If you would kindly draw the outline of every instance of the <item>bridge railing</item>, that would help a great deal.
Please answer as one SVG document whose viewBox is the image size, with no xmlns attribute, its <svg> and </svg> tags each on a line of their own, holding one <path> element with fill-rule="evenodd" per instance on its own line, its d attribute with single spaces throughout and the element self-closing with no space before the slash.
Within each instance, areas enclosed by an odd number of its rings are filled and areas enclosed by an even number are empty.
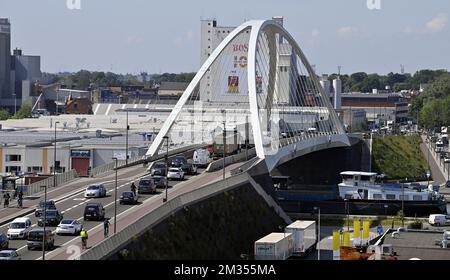
<svg viewBox="0 0 450 280">
<path fill-rule="evenodd" d="M 238 187 L 238 186 L 248 182 L 248 173 L 243 173 L 238 175 L 230 177 L 223 181 L 214 182 L 200 188 L 176 197 L 161 205 L 138 220 L 134 223 L 128 226 L 116 234 L 96 245 L 89 250 L 83 253 L 80 257 L 81 260 L 94 260 L 107 259 L 111 257 L 121 249 L 127 246 L 131 241 L 133 237 L 138 237 L 161 221 L 185 207 L 206 199 L 224 191 Z"/>
<path fill-rule="evenodd" d="M 26 187 L 26 195 L 29 196 L 42 191 L 45 186 L 47 186 L 47 188 L 51 188 L 55 187 L 54 184 L 54 177 L 52 176 L 43 180 L 30 184 Z M 73 169 L 69 171 L 62 174 L 57 174 L 56 177 L 56 186 L 59 186 L 78 177 L 78 174 L 75 169 Z"/>
</svg>

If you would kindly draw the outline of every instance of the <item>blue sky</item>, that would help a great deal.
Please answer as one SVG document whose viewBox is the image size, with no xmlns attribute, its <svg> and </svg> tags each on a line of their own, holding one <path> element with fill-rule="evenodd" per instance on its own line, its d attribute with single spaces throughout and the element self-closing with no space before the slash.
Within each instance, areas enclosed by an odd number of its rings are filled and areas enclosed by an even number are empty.
<svg viewBox="0 0 450 280">
<path fill-rule="evenodd" d="M 381 0 L 381 10 L 371 10 L 367 8 L 367 0 L 225 0 L 220 1 L 208 0 L 189 1 L 183 0 L 160 1 L 138 0 L 81 0 L 81 10 L 68 10 L 65 0 L 0 0 L 0 17 L 9 17 L 12 25 L 12 48 L 21 47 L 25 54 L 41 55 L 42 70 L 47 72 L 74 71 L 81 69 L 134 73 L 144 70 L 150 73 L 197 71 L 200 65 L 200 18 L 216 18 L 219 25 L 236 26 L 249 19 L 266 19 L 278 14 L 285 17 L 285 27 L 299 43 L 310 63 L 315 65 L 318 73 L 337 72 L 337 65 L 342 65 L 342 72 L 349 73 L 360 71 L 383 74 L 400 71 L 400 64 L 405 65 L 405 72 L 414 72 L 419 69 L 450 69 L 450 0 Z"/>
</svg>

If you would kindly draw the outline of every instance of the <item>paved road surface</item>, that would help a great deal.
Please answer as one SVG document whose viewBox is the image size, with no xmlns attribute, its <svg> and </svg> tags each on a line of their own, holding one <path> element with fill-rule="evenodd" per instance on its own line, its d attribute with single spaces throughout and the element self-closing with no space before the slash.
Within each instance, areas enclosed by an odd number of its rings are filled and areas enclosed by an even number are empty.
<svg viewBox="0 0 450 280">
<path fill-rule="evenodd" d="M 91 201 L 99 202 L 103 204 L 106 210 L 106 217 L 111 218 L 110 235 L 112 235 L 114 230 L 114 191 L 115 181 L 111 180 L 111 176 L 95 179 L 103 183 L 107 189 L 107 197 L 95 199 L 84 199 L 84 192 L 85 184 L 75 183 L 70 186 L 65 186 L 65 194 L 71 189 L 73 194 L 57 203 L 57 208 L 64 214 L 64 218 L 68 218 L 77 219 L 82 222 L 88 231 L 89 236 L 88 247 L 92 246 L 103 240 L 103 223 L 95 221 L 83 221 L 83 215 L 85 204 Z M 130 205 L 120 205 L 117 201 L 117 230 L 119 231 L 162 204 L 162 198 L 165 197 L 165 191 L 158 188 L 158 193 L 151 195 L 139 195 L 139 204 L 134 206 Z M 222 170 L 210 173 L 205 173 L 203 169 L 199 169 L 199 175 L 193 176 L 187 176 L 184 182 L 170 182 L 170 187 L 168 191 L 168 195 L 169 199 L 202 186 L 202 185 L 222 179 Z M 70 258 L 70 252 L 67 252 L 67 248 L 71 245 L 81 246 L 79 236 L 55 236 L 55 249 L 46 253 L 46 259 L 66 259 Z M 144 167 L 140 166 L 122 170 L 118 178 L 118 196 L 123 191 L 129 191 L 130 182 L 139 178 L 147 174 Z M 10 248 L 18 250 L 18 252 L 24 260 L 34 260 L 42 258 L 42 250 L 28 251 L 25 240 L 10 240 Z M 38 201 L 27 201 L 25 205 L 29 209 L 34 209 Z M 49 195 L 50 198 L 60 196 L 63 191 L 58 189 L 58 190 Z M 37 219 L 32 212 L 26 216 L 31 218 L 35 227 Z M 227 176 L 230 176 L 229 171 L 237 167 L 240 164 L 235 164 L 227 167 Z M 7 225 L 0 226 L 0 232 L 6 233 L 7 229 Z M 17 216 L 19 209 L 7 209 L 2 215 L 8 211 L 15 211 Z"/>
</svg>

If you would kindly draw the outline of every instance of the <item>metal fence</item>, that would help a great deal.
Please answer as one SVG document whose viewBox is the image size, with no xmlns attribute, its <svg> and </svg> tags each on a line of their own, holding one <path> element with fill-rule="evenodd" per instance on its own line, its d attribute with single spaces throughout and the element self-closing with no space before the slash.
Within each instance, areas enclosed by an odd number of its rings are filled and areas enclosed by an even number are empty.
<svg viewBox="0 0 450 280">
<path fill-rule="evenodd" d="M 54 177 L 52 176 L 43 180 L 27 185 L 25 193 L 29 196 L 39 192 L 43 190 L 43 187 L 47 186 L 49 188 L 53 188 L 54 186 Z M 62 174 L 57 174 L 56 177 L 56 186 L 59 186 L 78 177 L 78 174 L 75 169 L 74 169 Z"/>
<path fill-rule="evenodd" d="M 90 177 L 94 177 L 100 175 L 98 174 L 106 173 L 106 172 L 114 170 L 116 162 L 114 161 L 110 162 L 110 163 L 93 168 L 90 173 Z M 142 156 L 136 156 L 138 157 L 131 158 L 128 160 L 128 164 L 132 164 L 142 159 Z M 126 165 L 126 160 L 118 160 L 117 164 L 119 168 L 125 165 Z"/>
</svg>

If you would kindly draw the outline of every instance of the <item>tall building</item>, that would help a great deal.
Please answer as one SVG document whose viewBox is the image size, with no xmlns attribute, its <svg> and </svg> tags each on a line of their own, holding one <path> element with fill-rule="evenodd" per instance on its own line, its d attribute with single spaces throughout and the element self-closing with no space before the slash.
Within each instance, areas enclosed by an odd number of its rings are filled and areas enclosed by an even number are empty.
<svg viewBox="0 0 450 280">
<path fill-rule="evenodd" d="M 11 98 L 11 83 L 10 85 L 11 75 L 10 71 L 11 69 L 11 32 L 10 23 L 8 19 L 4 18 L 0 18 L 0 98 L 1 100 L 0 105 L 4 106 L 9 104 L 5 104 L 7 99 Z"/>
<path fill-rule="evenodd" d="M 14 91 L 18 100 L 17 104 L 22 104 L 27 103 L 33 105 L 37 96 L 37 95 L 34 91 L 34 85 L 35 81 L 40 81 L 42 76 L 40 65 L 40 56 L 23 55 L 21 49 L 16 49 L 13 51 L 12 62 L 12 73 L 14 84 Z"/>
</svg>

